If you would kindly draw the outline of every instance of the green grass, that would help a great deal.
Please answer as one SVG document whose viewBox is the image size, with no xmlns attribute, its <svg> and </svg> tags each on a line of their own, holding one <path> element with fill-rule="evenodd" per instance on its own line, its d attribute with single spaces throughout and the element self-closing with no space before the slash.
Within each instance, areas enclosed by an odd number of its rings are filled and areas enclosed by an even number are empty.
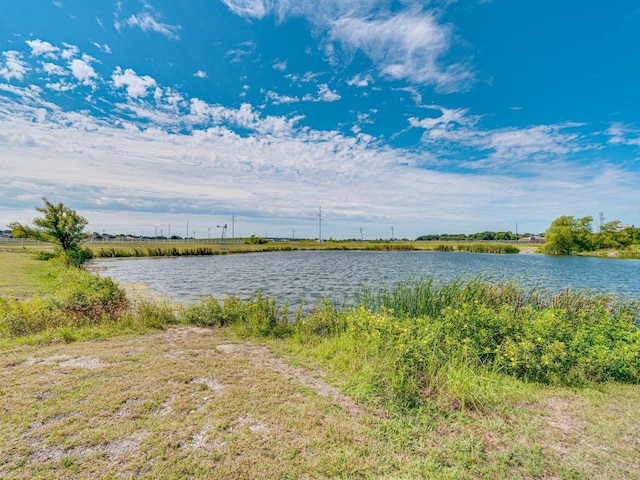
<svg viewBox="0 0 640 480">
<path fill-rule="evenodd" d="M 0 251 L 0 265 L 2 269 L 0 276 L 0 296 L 13 296 L 24 298 L 37 294 L 49 292 L 53 290 L 53 280 L 57 271 L 57 267 L 52 263 L 45 262 L 37 259 L 35 253 L 28 251 L 20 250 L 14 251 Z"/>
<path fill-rule="evenodd" d="M 584 292 L 566 291 L 558 294 L 479 279 L 441 284 L 425 279 L 387 290 L 363 292 L 359 306 L 341 312 L 325 301 L 306 317 L 259 294 L 245 302 L 231 296 L 221 303 L 212 298 L 185 308 L 147 302 L 125 302 L 120 286 L 78 270 L 59 270 L 47 261 L 35 264 L 56 288 L 18 300 L 1 296 L 0 315 L 0 432 L 0 478 L 164 477 L 265 478 L 635 478 L 640 477 L 638 411 L 639 402 L 637 304 Z M 31 319 L 27 329 L 7 333 L 6 319 L 12 315 Z M 10 261 L 25 266 L 24 258 Z"/>
<path fill-rule="evenodd" d="M 529 251 L 533 250 L 530 245 L 507 244 L 489 242 L 483 243 L 435 242 L 375 241 L 377 242 L 339 241 L 326 240 L 320 243 L 308 240 L 295 241 L 273 242 L 261 244 L 253 243 L 221 243 L 216 240 L 205 241 L 200 239 L 196 242 L 183 242 L 179 241 L 167 243 L 150 241 L 125 243 L 121 242 L 96 242 L 83 244 L 98 258 L 134 257 L 218 255 L 220 254 L 301 250 L 357 250 L 380 251 L 416 251 L 423 250 L 464 251 L 480 253 L 517 253 L 524 250 Z"/>
</svg>

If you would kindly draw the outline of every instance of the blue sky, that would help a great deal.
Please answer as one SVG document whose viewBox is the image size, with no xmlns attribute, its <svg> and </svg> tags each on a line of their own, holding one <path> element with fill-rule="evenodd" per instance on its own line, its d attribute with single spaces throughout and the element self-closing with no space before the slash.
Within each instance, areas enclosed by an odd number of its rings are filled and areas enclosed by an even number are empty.
<svg viewBox="0 0 640 480">
<path fill-rule="evenodd" d="M 43 195 L 71 206 L 88 219 L 90 231 L 187 234 L 204 238 L 235 217 L 234 235 L 317 237 L 319 206 L 323 208 L 323 238 L 371 238 L 408 237 L 429 233 L 499 231 L 542 232 L 560 215 L 594 216 L 640 225 L 640 6 L 634 1 L 567 1 L 267 0 L 121 0 L 25 0 L 2 3 L 0 14 L 0 228 L 11 221 L 30 221 Z"/>
</svg>

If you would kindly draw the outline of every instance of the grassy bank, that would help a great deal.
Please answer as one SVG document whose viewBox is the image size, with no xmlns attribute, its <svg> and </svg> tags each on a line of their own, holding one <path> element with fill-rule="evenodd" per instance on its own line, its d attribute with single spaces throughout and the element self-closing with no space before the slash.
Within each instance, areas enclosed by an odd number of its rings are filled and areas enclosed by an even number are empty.
<svg viewBox="0 0 640 480">
<path fill-rule="evenodd" d="M 517 285 L 476 280 L 441 285 L 428 280 L 409 283 L 392 290 L 363 292 L 358 307 L 340 312 L 325 302 L 306 317 L 259 295 L 245 302 L 232 297 L 221 303 L 212 298 L 195 305 L 180 308 L 144 302 L 128 303 L 119 286 L 84 272 L 55 271 L 49 275 L 29 277 L 37 295 L 18 300 L 4 296 L 0 312 L 0 372 L 4 373 L 0 391 L 0 475 L 4 478 L 144 477 L 289 478 L 634 478 L 640 476 L 640 430 L 636 416 L 639 402 L 640 340 L 636 324 L 638 305 L 609 297 L 569 291 L 558 294 L 520 289 Z M 32 330 L 8 330 L 6 320 L 22 315 L 35 319 L 49 315 L 58 323 L 22 322 Z"/>
<path fill-rule="evenodd" d="M 237 242 L 221 243 L 217 241 L 177 242 L 155 242 L 151 241 L 126 243 L 120 242 L 108 243 L 98 242 L 84 244 L 96 258 L 182 256 L 222 255 L 232 253 L 241 253 L 304 250 L 353 250 L 376 251 L 462 251 L 480 253 L 506 253 L 510 254 L 533 250 L 530 245 L 507 244 L 489 242 L 479 243 L 407 242 L 401 241 L 387 242 L 329 241 L 317 242 L 316 241 L 291 241 L 260 243 L 247 243 Z"/>
</svg>

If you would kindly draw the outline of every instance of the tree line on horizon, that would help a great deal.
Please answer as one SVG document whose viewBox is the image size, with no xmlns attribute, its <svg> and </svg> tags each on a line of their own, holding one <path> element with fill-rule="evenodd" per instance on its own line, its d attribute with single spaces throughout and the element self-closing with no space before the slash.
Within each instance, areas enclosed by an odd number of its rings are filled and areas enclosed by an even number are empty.
<svg viewBox="0 0 640 480">
<path fill-rule="evenodd" d="M 416 238 L 416 241 L 515 241 L 519 239 L 534 236 L 530 233 L 515 234 L 510 231 L 501 232 L 487 231 L 480 232 L 471 234 L 446 234 L 427 234 Z"/>
<path fill-rule="evenodd" d="M 543 249 L 545 253 L 557 255 L 568 255 L 606 249 L 625 250 L 634 245 L 640 245 L 640 228 L 623 225 L 617 220 L 601 225 L 599 231 L 594 233 L 592 223 L 594 219 L 590 216 L 579 218 L 572 216 L 561 216 L 554 220 L 544 234 L 545 242 Z M 78 265 L 91 258 L 91 251 L 82 247 L 82 241 L 91 236 L 83 231 L 89 221 L 61 203 L 53 204 L 43 197 L 44 206 L 35 209 L 43 215 L 34 219 L 31 226 L 14 221 L 8 225 L 12 234 L 17 237 L 32 238 L 57 244 L 68 263 Z M 514 234 L 510 231 L 502 232 L 485 231 L 473 234 L 432 234 L 419 236 L 415 241 L 516 241 L 521 238 L 532 237 L 530 233 Z"/>
</svg>

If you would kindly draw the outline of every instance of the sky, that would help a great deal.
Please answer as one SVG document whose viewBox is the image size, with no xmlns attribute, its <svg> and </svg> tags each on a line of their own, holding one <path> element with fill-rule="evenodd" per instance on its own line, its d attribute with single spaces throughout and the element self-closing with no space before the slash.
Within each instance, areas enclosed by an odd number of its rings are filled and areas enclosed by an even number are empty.
<svg viewBox="0 0 640 480">
<path fill-rule="evenodd" d="M 90 232 L 218 237 L 226 223 L 226 235 L 313 238 L 356 238 L 415 238 L 423 234 L 498 231 L 541 233 L 560 215 L 593 216 L 596 229 L 601 218 L 640 225 L 640 4 L 634 0 L 537 0 L 192 0 L 185 2 L 162 0 L 0 0 L 0 229 L 11 221 L 30 222 L 43 198 L 69 206 L 88 219 Z"/>
</svg>

